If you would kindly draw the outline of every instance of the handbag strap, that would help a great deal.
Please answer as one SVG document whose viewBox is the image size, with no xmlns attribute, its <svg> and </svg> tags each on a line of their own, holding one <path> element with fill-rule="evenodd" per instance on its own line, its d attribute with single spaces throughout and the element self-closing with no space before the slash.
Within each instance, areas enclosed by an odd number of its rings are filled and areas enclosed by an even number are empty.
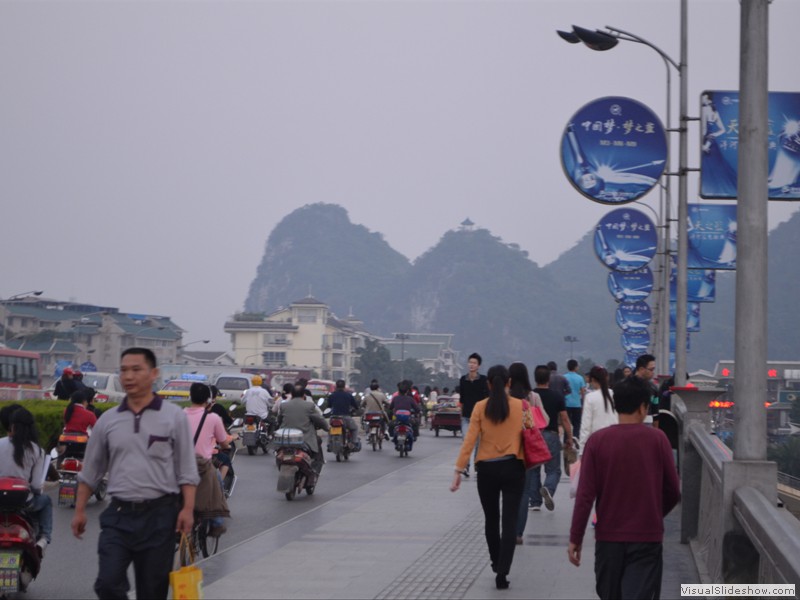
<svg viewBox="0 0 800 600">
<path fill-rule="evenodd" d="M 193 445 L 196 446 L 205 420 L 208 414 L 208 410 L 204 410 L 203 414 L 195 434 L 194 437 Z"/>
<path fill-rule="evenodd" d="M 187 534 L 182 532 L 179 547 L 179 555 L 181 566 L 184 567 L 194 564 L 196 559 L 194 545 Z"/>
<path fill-rule="evenodd" d="M 523 417 L 522 421 L 523 429 L 531 429 L 535 427 L 533 416 L 530 410 L 530 406 L 527 401 L 523 399 L 522 402 L 522 407 Z M 526 421 L 527 423 L 528 426 L 526 426 Z"/>
</svg>

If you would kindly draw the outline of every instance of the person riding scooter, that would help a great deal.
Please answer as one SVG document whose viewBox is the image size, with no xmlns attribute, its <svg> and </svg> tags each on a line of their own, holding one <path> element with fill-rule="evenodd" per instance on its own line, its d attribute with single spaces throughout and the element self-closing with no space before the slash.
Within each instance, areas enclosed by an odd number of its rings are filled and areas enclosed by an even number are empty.
<svg viewBox="0 0 800 600">
<path fill-rule="evenodd" d="M 329 432 L 329 425 L 327 421 L 317 410 L 315 405 L 306 401 L 304 389 L 299 386 L 294 386 L 291 399 L 281 405 L 279 423 L 280 428 L 294 428 L 302 431 L 304 441 L 313 460 L 315 472 L 319 473 L 324 462 L 316 430 L 321 429 Z"/>
<path fill-rule="evenodd" d="M 246 414 L 250 414 L 258 416 L 260 420 L 267 420 L 272 405 L 272 398 L 268 391 L 262 387 L 263 379 L 258 375 L 252 376 L 252 385 L 244 394 L 242 399 L 245 405 Z"/>
<path fill-rule="evenodd" d="M 420 409 L 418 404 L 410 394 L 411 386 L 409 380 L 402 380 L 398 385 L 398 394 L 393 397 L 390 404 L 390 416 L 392 420 L 390 423 L 390 434 L 394 437 L 394 426 L 395 416 L 398 410 L 406 410 L 411 412 L 414 425 L 413 429 L 414 441 L 419 436 L 418 428 Z"/>
<path fill-rule="evenodd" d="M 381 391 L 377 380 L 373 379 L 370 384 L 369 392 L 367 392 L 362 401 L 362 408 L 365 413 L 379 413 L 383 416 L 383 420 L 381 424 L 382 428 L 381 432 L 385 439 L 389 440 L 386 430 L 388 423 L 389 402 L 385 394 Z"/>
<path fill-rule="evenodd" d="M 351 442 L 354 450 L 358 452 L 361 448 L 361 443 L 359 439 L 359 428 L 355 420 L 351 415 L 359 413 L 360 409 L 353 395 L 345 391 L 345 381 L 341 379 L 336 381 L 336 389 L 328 398 L 328 405 L 331 410 L 331 416 L 341 416 L 351 433 Z"/>
</svg>

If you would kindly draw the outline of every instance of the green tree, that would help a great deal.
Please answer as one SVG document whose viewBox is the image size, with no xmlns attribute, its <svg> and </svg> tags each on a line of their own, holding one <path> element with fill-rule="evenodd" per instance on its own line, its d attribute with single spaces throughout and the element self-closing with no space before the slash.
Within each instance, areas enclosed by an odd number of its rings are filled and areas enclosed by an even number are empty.
<svg viewBox="0 0 800 600">
<path fill-rule="evenodd" d="M 792 408 L 790 414 L 790 421 L 793 423 L 800 423 L 800 400 L 794 400 L 792 403 Z"/>
<path fill-rule="evenodd" d="M 577 372 L 583 375 L 587 374 L 590 370 L 596 363 L 590 358 L 586 358 L 581 356 L 577 359 L 579 364 L 578 365 Z"/>
<path fill-rule="evenodd" d="M 358 349 L 358 357 L 354 365 L 360 373 L 354 374 L 351 382 L 356 389 L 362 389 L 369 385 L 371 379 L 377 379 L 385 390 L 391 390 L 398 380 L 399 366 L 392 362 L 389 351 L 377 341 L 367 340 L 364 347 Z"/>
<path fill-rule="evenodd" d="M 792 437 L 785 441 L 768 447 L 768 460 L 775 461 L 778 466 L 778 471 L 785 473 L 794 477 L 800 477 L 800 438 Z"/>
<path fill-rule="evenodd" d="M 431 370 L 425 367 L 418 361 L 412 358 L 408 358 L 403 361 L 397 381 L 404 379 L 410 380 L 415 385 L 419 388 L 421 392 L 424 391 L 425 386 L 431 385 L 433 380 Z M 400 366 L 399 360 L 396 365 Z"/>
</svg>

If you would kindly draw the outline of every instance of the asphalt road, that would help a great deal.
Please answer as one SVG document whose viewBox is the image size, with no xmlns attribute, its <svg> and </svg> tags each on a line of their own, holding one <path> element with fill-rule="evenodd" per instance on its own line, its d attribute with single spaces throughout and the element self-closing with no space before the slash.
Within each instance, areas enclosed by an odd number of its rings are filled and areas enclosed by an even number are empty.
<svg viewBox="0 0 800 600">
<path fill-rule="evenodd" d="M 441 432 L 437 439 L 431 431 L 423 430 L 419 442 L 409 456 L 401 459 L 391 445 L 384 444 L 383 450 L 375 452 L 365 447 L 361 452 L 351 456 L 348 462 L 336 463 L 333 455 L 326 454 L 327 462 L 313 497 L 303 494 L 291 502 L 276 491 L 277 471 L 273 454 L 249 456 L 246 451 L 240 450 L 234 464 L 238 479 L 233 495 L 228 502 L 233 517 L 226 522 L 228 532 L 221 538 L 219 552 L 223 551 L 291 519 L 303 519 L 306 514 L 320 506 L 393 471 L 448 448 L 452 448 L 454 459 L 462 438 L 454 438 L 450 432 Z M 30 600 L 68 598 L 94 598 L 93 583 L 97 573 L 97 538 L 99 533 L 98 518 L 106 503 L 92 500 L 87 510 L 89 522 L 84 539 L 78 540 L 71 535 L 70 526 L 73 509 L 57 507 L 57 489 L 51 489 L 50 494 L 54 504 L 54 527 L 53 542 L 48 548 L 40 576 L 30 586 L 28 592 L 16 596 Z"/>
</svg>

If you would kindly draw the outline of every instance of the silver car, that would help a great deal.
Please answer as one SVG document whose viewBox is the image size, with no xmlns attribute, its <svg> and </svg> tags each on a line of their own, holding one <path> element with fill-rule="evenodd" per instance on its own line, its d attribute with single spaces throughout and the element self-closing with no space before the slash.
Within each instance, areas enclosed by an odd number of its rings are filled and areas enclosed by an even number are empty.
<svg viewBox="0 0 800 600">
<path fill-rule="evenodd" d="M 118 374 L 102 372 L 83 372 L 83 384 L 96 390 L 95 402 L 121 402 L 125 395 L 124 389 L 122 385 Z M 45 398 L 55 399 L 54 390 L 55 386 L 55 382 L 45 390 Z"/>
</svg>

